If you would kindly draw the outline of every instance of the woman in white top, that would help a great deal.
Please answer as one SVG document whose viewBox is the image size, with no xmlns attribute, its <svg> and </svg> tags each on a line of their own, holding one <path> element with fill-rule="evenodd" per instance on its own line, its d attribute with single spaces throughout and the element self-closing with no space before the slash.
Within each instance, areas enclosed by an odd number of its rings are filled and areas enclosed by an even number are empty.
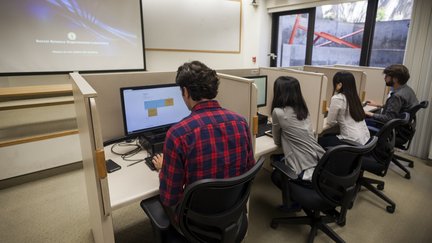
<svg viewBox="0 0 432 243">
<path fill-rule="evenodd" d="M 343 144 L 341 139 L 354 141 L 363 145 L 366 144 L 370 137 L 369 131 L 365 122 L 365 114 L 359 97 L 357 93 L 354 76 L 350 72 L 342 71 L 335 74 L 333 80 L 334 94 L 331 100 L 329 111 L 326 120 L 324 131 L 333 127 L 339 125 L 340 132 L 338 135 L 332 134 L 324 135 L 318 139 L 318 143 L 324 148 Z"/>
</svg>

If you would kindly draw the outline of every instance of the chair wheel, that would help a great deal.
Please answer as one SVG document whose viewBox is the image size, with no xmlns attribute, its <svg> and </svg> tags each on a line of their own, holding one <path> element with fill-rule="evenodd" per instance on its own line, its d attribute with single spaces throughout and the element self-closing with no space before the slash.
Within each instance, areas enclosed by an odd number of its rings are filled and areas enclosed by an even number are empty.
<svg viewBox="0 0 432 243">
<path fill-rule="evenodd" d="M 378 190 L 383 190 L 384 188 L 384 184 L 378 184 L 377 187 Z"/>
<path fill-rule="evenodd" d="M 335 222 L 340 226 L 343 227 L 346 225 L 346 220 L 344 219 L 340 221 Z"/>
<path fill-rule="evenodd" d="M 413 162 L 410 162 L 408 165 L 408 167 L 413 168 L 414 166 Z"/>
<path fill-rule="evenodd" d="M 276 229 L 277 228 L 279 224 L 275 222 L 272 221 L 270 224 L 270 227 L 274 229 Z"/>
<path fill-rule="evenodd" d="M 410 174 L 406 174 L 404 177 L 404 178 L 409 179 L 411 178 Z"/>
<path fill-rule="evenodd" d="M 395 209 L 395 206 L 387 206 L 386 208 L 387 212 L 392 213 L 394 213 Z"/>
</svg>

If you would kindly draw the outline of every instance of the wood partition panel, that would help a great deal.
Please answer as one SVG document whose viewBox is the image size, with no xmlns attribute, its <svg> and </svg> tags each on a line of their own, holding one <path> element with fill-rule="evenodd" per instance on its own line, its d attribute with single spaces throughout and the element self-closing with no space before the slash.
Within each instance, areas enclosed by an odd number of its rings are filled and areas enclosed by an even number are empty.
<svg viewBox="0 0 432 243">
<path fill-rule="evenodd" d="M 335 67 L 340 68 L 346 68 L 359 70 L 364 72 L 367 76 L 365 87 L 365 100 L 372 100 L 384 104 L 387 98 L 387 95 L 389 91 L 388 87 L 385 85 L 384 76 L 383 72 L 384 68 L 378 67 L 366 67 L 362 66 L 342 65 L 334 65 Z"/>
<path fill-rule="evenodd" d="M 260 75 L 268 75 L 268 85 L 267 106 L 259 109 L 263 114 L 271 116 L 271 104 L 273 97 L 273 87 L 276 79 L 281 76 L 290 76 L 299 80 L 303 96 L 308 107 L 313 128 L 317 134 L 322 132 L 324 116 L 323 111 L 326 106 L 326 101 L 328 105 L 328 100 L 326 100 L 325 96 L 328 86 L 327 78 L 323 74 L 303 71 L 299 70 L 269 68 L 268 68 L 260 68 Z"/>
<path fill-rule="evenodd" d="M 313 66 L 305 65 L 303 69 L 306 71 L 311 72 L 322 73 L 326 76 L 329 82 L 326 93 L 326 100 L 330 101 L 333 94 L 333 78 L 336 73 L 340 71 L 348 71 L 352 73 L 355 79 L 356 83 L 356 87 L 361 101 L 363 101 L 365 97 L 365 92 L 364 94 L 366 82 L 367 76 L 366 78 L 366 73 L 360 70 L 345 68 L 334 67 L 324 66 L 326 67 L 320 66 Z"/>
</svg>

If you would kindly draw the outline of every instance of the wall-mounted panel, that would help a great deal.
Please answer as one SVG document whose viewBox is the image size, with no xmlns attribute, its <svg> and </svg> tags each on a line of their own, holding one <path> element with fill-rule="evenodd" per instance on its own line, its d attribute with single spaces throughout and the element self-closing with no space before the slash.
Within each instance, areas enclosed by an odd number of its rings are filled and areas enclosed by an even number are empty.
<svg viewBox="0 0 432 243">
<path fill-rule="evenodd" d="M 240 53 L 241 37 L 241 0 L 232 0 L 144 0 L 142 3 L 146 50 L 186 51 L 201 52 Z"/>
</svg>

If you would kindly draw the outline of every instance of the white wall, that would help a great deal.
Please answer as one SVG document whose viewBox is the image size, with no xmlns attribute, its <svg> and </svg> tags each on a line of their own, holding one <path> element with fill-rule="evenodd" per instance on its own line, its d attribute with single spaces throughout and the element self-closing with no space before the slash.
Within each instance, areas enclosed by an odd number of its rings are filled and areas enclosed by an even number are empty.
<svg viewBox="0 0 432 243">
<path fill-rule="evenodd" d="M 262 67 L 269 66 L 269 59 L 266 54 L 270 53 L 271 29 L 271 15 L 267 13 L 265 1 L 261 1 L 258 6 L 252 6 L 248 0 L 242 0 L 242 17 L 241 50 L 239 54 L 214 53 L 194 52 L 166 51 L 154 51 L 146 50 L 146 62 L 147 70 L 152 71 L 174 71 L 185 62 L 194 60 L 198 60 L 203 62 L 210 67 L 214 69 L 245 68 Z M 256 63 L 251 62 L 254 55 L 256 58 Z M 160 31 L 164 31 L 162 28 Z"/>
</svg>

